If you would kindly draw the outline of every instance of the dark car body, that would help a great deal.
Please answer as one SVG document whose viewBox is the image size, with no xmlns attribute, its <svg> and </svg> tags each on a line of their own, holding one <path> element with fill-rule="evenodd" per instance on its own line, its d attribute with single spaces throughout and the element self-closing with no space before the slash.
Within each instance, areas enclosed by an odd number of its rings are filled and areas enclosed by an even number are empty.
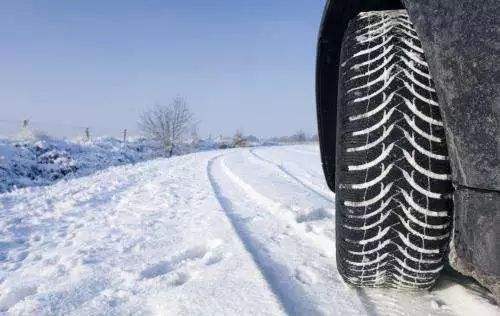
<svg viewBox="0 0 500 316">
<path fill-rule="evenodd" d="M 360 12 L 380 10 L 406 9 L 419 35 L 435 84 L 445 125 L 448 149 L 452 170 L 452 178 L 454 186 L 454 224 L 449 257 L 451 266 L 462 273 L 473 277 L 492 290 L 498 299 L 500 295 L 500 247 L 498 240 L 500 233 L 500 135 L 498 129 L 500 114 L 500 73 L 498 66 L 500 35 L 498 20 L 500 13 L 500 2 L 495 0 L 476 1 L 436 0 L 406 0 L 402 2 L 389 0 L 336 0 L 327 2 L 318 40 L 317 71 L 316 82 L 318 123 L 323 167 L 329 187 L 335 191 L 335 161 L 337 109 L 337 87 L 339 63 L 342 40 L 349 21 Z"/>
</svg>

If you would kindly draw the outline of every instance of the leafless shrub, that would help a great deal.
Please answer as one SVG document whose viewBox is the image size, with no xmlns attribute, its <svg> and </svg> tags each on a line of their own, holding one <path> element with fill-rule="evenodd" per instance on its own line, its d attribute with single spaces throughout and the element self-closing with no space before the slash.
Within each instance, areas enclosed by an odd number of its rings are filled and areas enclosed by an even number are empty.
<svg viewBox="0 0 500 316">
<path fill-rule="evenodd" d="M 233 142 L 232 147 L 246 147 L 248 142 L 247 141 L 246 137 L 243 134 L 241 130 L 237 130 L 234 136 L 233 137 Z"/>
<path fill-rule="evenodd" d="M 169 105 L 157 105 L 144 111 L 141 115 L 139 121 L 139 128 L 146 137 L 161 143 L 166 155 L 172 156 L 176 147 L 180 144 L 191 130 L 194 123 L 193 116 L 184 98 L 180 97 L 175 97 Z"/>
</svg>

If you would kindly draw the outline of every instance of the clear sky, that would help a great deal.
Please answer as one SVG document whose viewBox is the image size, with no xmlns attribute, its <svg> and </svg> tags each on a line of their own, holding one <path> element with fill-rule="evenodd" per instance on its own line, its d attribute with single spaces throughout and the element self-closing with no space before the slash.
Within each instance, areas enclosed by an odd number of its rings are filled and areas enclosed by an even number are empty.
<svg viewBox="0 0 500 316">
<path fill-rule="evenodd" d="M 310 133 L 316 132 L 314 84 L 316 38 L 324 4 L 323 0 L 72 0 L 25 0 L 21 1 L 1 1 L 0 17 L 0 132 L 4 121 L 18 121 L 26 117 L 53 133 L 64 134 L 78 126 L 90 126 L 100 134 L 115 134 L 124 127 L 135 131 L 138 116 L 141 110 L 156 103 L 165 104 L 177 95 L 184 96 L 200 122 L 200 132 L 205 135 L 231 134 L 240 127 L 246 133 L 260 136 L 287 135 L 301 128 Z"/>
</svg>

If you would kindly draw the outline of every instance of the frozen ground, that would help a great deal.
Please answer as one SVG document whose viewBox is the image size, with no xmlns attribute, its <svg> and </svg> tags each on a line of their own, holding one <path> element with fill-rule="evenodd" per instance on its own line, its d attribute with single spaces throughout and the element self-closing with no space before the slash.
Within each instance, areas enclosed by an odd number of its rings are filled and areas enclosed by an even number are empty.
<svg viewBox="0 0 500 316">
<path fill-rule="evenodd" d="M 344 285 L 336 271 L 334 232 L 334 198 L 325 185 L 321 171 L 318 150 L 315 146 L 283 147 L 213 151 L 110 168 L 82 178 L 61 181 L 51 186 L 21 189 L 0 195 L 0 314 L 11 315 L 265 315 L 499 315 L 498 307 L 492 304 L 487 293 L 469 281 L 447 273 L 432 292 L 408 293 L 386 290 L 357 290 Z"/>
</svg>

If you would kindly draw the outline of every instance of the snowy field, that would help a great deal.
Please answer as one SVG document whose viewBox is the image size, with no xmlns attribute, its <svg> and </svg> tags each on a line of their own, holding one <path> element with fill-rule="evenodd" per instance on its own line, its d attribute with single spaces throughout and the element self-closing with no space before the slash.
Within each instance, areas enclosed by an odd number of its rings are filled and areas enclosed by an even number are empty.
<svg viewBox="0 0 500 316">
<path fill-rule="evenodd" d="M 60 181 L 50 186 L 20 189 L 0 195 L 0 315 L 349 315 L 500 315 L 500 310 L 491 301 L 487 293 L 472 282 L 447 273 L 432 292 L 408 293 L 389 290 L 353 289 L 343 283 L 336 270 L 334 228 L 334 197 L 324 183 L 317 146 L 300 146 L 212 151 L 109 168 L 84 177 Z"/>
</svg>

